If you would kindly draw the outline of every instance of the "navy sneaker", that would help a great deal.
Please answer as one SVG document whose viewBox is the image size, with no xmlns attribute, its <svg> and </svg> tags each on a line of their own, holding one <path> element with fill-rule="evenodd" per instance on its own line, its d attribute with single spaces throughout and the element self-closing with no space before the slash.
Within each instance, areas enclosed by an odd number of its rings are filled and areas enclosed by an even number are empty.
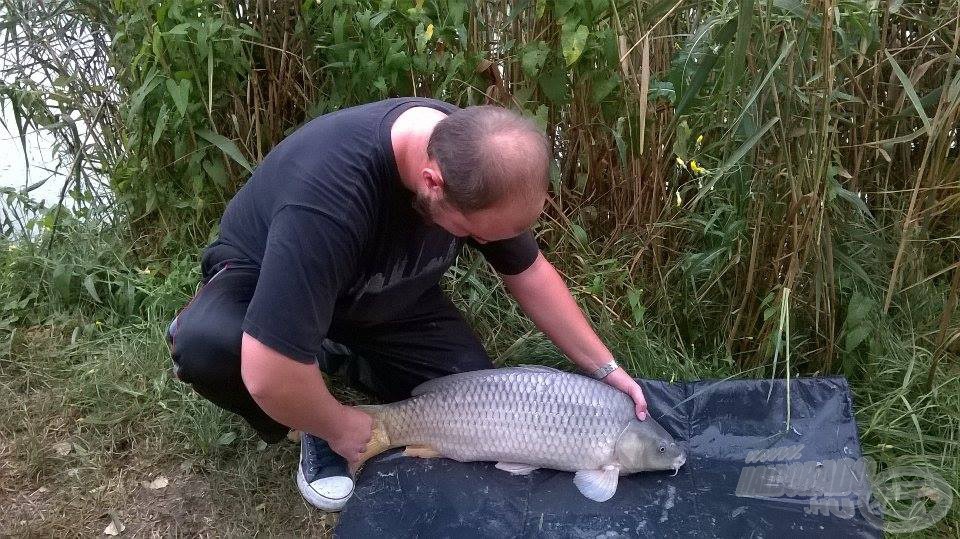
<svg viewBox="0 0 960 539">
<path fill-rule="evenodd" d="M 312 505 L 324 511 L 340 511 L 353 493 L 354 485 L 346 460 L 332 450 L 324 440 L 302 432 L 301 437 L 301 453 L 297 476 L 298 489 L 304 498 Z"/>
</svg>

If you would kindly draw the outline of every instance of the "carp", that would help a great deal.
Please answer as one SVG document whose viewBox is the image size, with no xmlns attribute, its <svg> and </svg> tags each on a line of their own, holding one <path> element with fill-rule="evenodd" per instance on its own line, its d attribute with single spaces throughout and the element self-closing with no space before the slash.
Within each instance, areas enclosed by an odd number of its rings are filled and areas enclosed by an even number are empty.
<svg viewBox="0 0 960 539">
<path fill-rule="evenodd" d="M 408 399 L 390 404 L 360 407 L 374 418 L 373 436 L 363 456 L 364 461 L 390 448 L 406 446 L 404 454 L 423 458 L 444 457 L 460 461 L 495 461 L 498 468 L 514 474 L 528 474 L 539 467 L 574 472 L 574 484 L 584 496 L 599 503 L 608 500 L 615 494 L 619 476 L 645 471 L 679 469 L 686 461 L 685 453 L 668 432 L 651 417 L 643 421 L 637 419 L 632 399 L 617 389 L 588 377 L 539 366 L 524 366 L 458 373 L 430 380 L 416 387 Z"/>
</svg>

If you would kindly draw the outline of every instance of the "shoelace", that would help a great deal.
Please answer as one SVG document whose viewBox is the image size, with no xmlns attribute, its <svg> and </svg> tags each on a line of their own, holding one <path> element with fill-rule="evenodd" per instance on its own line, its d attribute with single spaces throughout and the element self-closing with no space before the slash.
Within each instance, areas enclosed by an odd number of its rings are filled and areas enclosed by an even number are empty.
<svg viewBox="0 0 960 539">
<path fill-rule="evenodd" d="M 304 458 L 307 463 L 307 471 L 311 477 L 315 477 L 322 470 L 329 468 L 334 468 L 330 471 L 335 473 L 329 475 L 348 475 L 346 460 L 332 450 L 327 442 L 311 435 L 304 434 L 305 437 L 303 441 L 305 452 Z"/>
</svg>

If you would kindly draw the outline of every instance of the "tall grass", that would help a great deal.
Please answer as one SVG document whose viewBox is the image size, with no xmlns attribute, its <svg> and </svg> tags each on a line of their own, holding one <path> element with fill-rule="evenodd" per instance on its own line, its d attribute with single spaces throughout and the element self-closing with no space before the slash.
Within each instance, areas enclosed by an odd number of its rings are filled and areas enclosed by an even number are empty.
<svg viewBox="0 0 960 539">
<path fill-rule="evenodd" d="M 543 124 L 554 148 L 551 203 L 537 230 L 547 256 L 557 264 L 607 342 L 638 375 L 665 377 L 844 373 L 853 382 L 866 451 L 887 462 L 909 454 L 948 474 L 954 489 L 960 487 L 959 316 L 960 271 L 960 10 L 955 2 L 795 0 L 687 1 L 367 1 L 215 3 L 201 0 L 31 3 L 3 0 L 1 101 L 16 112 L 16 133 L 42 128 L 61 141 L 68 187 L 86 206 L 25 211 L 22 195 L 6 193 L 4 236 L 27 226 L 45 241 L 13 256 L 18 276 L 42 275 L 39 293 L 9 284 L 6 331 L 63 311 L 114 316 L 117 322 L 145 317 L 158 325 L 190 290 L 196 252 L 213 235 L 224 204 L 271 147 L 310 117 L 343 107 L 396 95 L 430 96 L 464 105 L 491 102 L 518 109 Z M 455 269 L 447 287 L 501 360 L 556 359 L 557 353 L 498 291 L 480 259 L 467 257 Z M 111 231 L 117 242 L 94 249 L 68 241 L 76 227 L 92 224 Z M 169 282 L 166 297 L 143 282 Z"/>
<path fill-rule="evenodd" d="M 932 284 L 944 291 L 930 315 L 937 329 L 922 337 L 943 355 L 955 340 L 958 248 L 960 73 L 956 67 L 960 17 L 952 3 L 777 2 L 431 2 L 215 3 L 187 0 L 181 2 L 5 4 L 7 65 L 1 94 L 18 113 L 18 129 L 46 128 L 80 151 L 80 166 L 92 160 L 136 232 L 148 238 L 151 252 L 209 240 L 225 202 L 267 150 L 303 121 L 324 112 L 393 95 L 426 95 L 463 104 L 494 102 L 520 109 L 545 124 L 557 155 L 551 209 L 541 229 L 545 247 L 566 265 L 587 242 L 600 254 L 626 248 L 633 252 L 621 297 L 611 308 L 628 321 L 642 312 L 656 312 L 679 345 L 726 349 L 729 360 L 748 368 L 771 358 L 783 289 L 792 290 L 793 349 L 803 371 L 855 373 L 880 319 Z M 61 26 L 90 39 L 77 48 L 68 37 L 41 47 Z M 78 122 L 90 138 L 85 145 L 75 138 Z M 55 55 L 56 46 L 69 48 L 70 56 Z"/>
</svg>

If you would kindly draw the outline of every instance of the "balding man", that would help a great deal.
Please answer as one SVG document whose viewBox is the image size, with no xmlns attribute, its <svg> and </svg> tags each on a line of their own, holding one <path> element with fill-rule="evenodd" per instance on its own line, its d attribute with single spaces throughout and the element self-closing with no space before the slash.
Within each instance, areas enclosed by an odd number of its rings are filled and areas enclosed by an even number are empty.
<svg viewBox="0 0 960 539">
<path fill-rule="evenodd" d="M 543 258 L 529 229 L 545 206 L 550 158 L 546 139 L 531 121 L 496 106 L 462 108 L 430 99 L 400 98 L 349 108 L 313 119 L 275 147 L 225 209 L 218 239 L 206 249 L 202 262 L 203 286 L 167 331 L 176 375 L 216 405 L 242 416 L 267 443 L 281 440 L 291 428 L 303 431 L 297 486 L 309 503 L 324 510 L 339 510 L 354 491 L 349 465 L 357 462 L 371 436 L 372 420 L 367 414 L 338 402 L 326 388 L 320 371 L 332 373 L 388 402 L 406 398 L 417 384 L 447 374 L 494 367 L 487 354 L 461 314 L 444 295 L 438 282 L 465 243 L 481 251 L 526 313 L 579 368 L 628 394 L 635 401 L 637 417 L 645 418 L 646 406 L 641 388 L 621 369 L 587 322 L 555 269 Z"/>
</svg>

